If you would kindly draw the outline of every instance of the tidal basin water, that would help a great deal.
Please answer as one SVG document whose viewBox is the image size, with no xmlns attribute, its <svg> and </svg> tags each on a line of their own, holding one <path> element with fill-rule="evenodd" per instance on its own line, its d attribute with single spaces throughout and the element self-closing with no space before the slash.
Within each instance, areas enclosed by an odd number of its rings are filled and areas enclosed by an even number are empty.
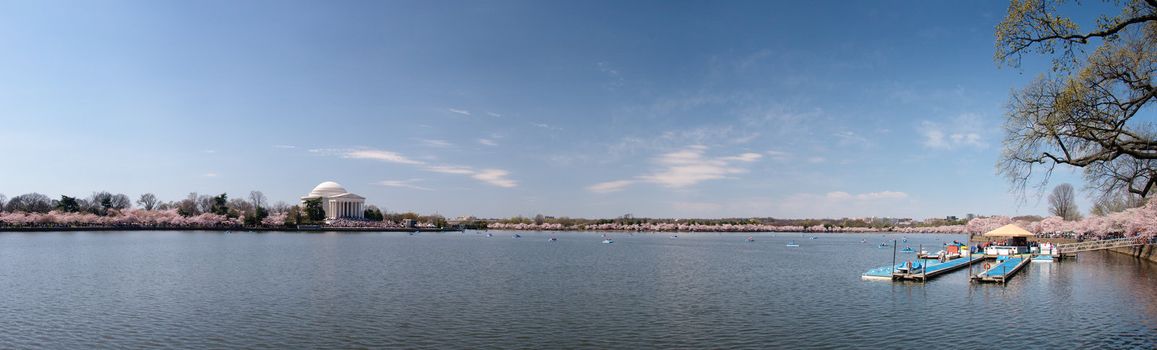
<svg viewBox="0 0 1157 350">
<path fill-rule="evenodd" d="M 600 233 L 543 233 L 490 231 L 489 239 L 484 233 L 329 233 L 325 234 L 184 232 L 0 233 L 0 348 L 86 349 L 91 348 L 834 348 L 1000 347 L 1035 348 L 1155 348 L 1157 337 L 1157 265 L 1123 255 L 1103 252 L 1083 253 L 1077 261 L 1032 264 L 1006 286 L 969 284 L 964 270 L 922 284 L 861 280 L 860 275 L 869 268 L 891 264 L 892 250 L 876 247 L 883 240 L 901 239 L 902 235 L 820 235 L 814 240 L 797 233 L 726 234 L 607 233 L 616 242 L 602 245 Z M 908 235 L 912 248 L 966 238 L 958 235 Z M 789 239 L 802 245 L 798 248 L 785 247 Z"/>
</svg>

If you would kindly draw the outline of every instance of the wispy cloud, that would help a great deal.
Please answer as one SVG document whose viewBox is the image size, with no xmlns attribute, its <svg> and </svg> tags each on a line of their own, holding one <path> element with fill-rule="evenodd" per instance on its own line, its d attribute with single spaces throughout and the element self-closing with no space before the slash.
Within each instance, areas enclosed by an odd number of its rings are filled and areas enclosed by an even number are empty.
<svg viewBox="0 0 1157 350">
<path fill-rule="evenodd" d="M 497 146 L 498 144 L 494 141 L 490 139 L 484 138 L 480 138 L 482 139 L 478 139 L 478 143 L 482 145 L 489 146 Z"/>
<path fill-rule="evenodd" d="M 767 154 L 771 159 L 778 161 L 783 161 L 787 160 L 791 158 L 791 154 L 787 152 L 776 150 L 769 150 L 763 153 Z"/>
<path fill-rule="evenodd" d="M 634 178 L 638 181 L 651 183 L 670 188 L 683 188 L 695 185 L 701 182 L 711 180 L 724 179 L 736 174 L 746 173 L 748 170 L 742 165 L 755 162 L 764 157 L 757 153 L 744 153 L 732 156 L 712 157 L 704 156 L 709 147 L 702 145 L 692 145 L 680 150 L 659 155 L 652 161 L 660 167 L 649 174 L 639 175 Z M 631 180 L 618 180 L 600 183 L 586 187 L 589 191 L 599 193 L 619 191 L 636 182 Z"/>
<path fill-rule="evenodd" d="M 554 131 L 559 131 L 564 130 L 560 127 L 556 127 L 545 123 L 532 123 L 530 124 L 536 127 Z"/>
<path fill-rule="evenodd" d="M 218 177 L 218 174 L 215 172 L 209 172 L 202 175 L 204 177 L 211 178 Z"/>
<path fill-rule="evenodd" d="M 517 182 L 508 178 L 509 172 L 498 169 L 484 169 L 472 175 L 473 178 L 499 187 L 512 188 L 517 186 Z"/>
<path fill-rule="evenodd" d="M 886 190 L 875 192 L 852 193 L 841 191 L 835 191 L 822 194 L 810 193 L 798 193 L 769 203 L 767 210 L 774 211 L 789 217 L 821 217 L 838 213 L 843 216 L 896 216 L 912 210 L 914 203 L 908 194 L 904 192 Z"/>
<path fill-rule="evenodd" d="M 973 147 L 981 149 L 987 148 L 988 145 L 983 136 L 984 129 L 980 117 L 974 114 L 963 114 L 946 123 L 927 121 L 922 121 L 917 129 L 923 145 L 929 148 L 938 149 L 953 149 L 961 147 Z"/>
<path fill-rule="evenodd" d="M 427 166 L 423 167 L 423 170 L 440 173 L 448 174 L 471 175 L 476 173 L 469 167 L 461 166 L 439 165 L 432 166 Z"/>
<path fill-rule="evenodd" d="M 605 85 L 608 90 L 615 90 L 623 86 L 624 80 L 620 71 L 607 62 L 597 62 L 596 67 L 609 79 Z"/>
<path fill-rule="evenodd" d="M 344 158 L 353 159 L 367 159 L 414 166 L 421 170 L 438 173 L 458 175 L 465 175 L 491 185 L 507 188 L 517 187 L 517 181 L 510 179 L 508 171 L 500 169 L 487 169 L 477 170 L 469 166 L 438 164 L 431 164 L 422 161 L 411 159 L 395 152 L 383 150 L 347 150 L 340 155 Z M 323 149 L 310 151 L 313 152 L 327 152 Z"/>
<path fill-rule="evenodd" d="M 486 114 L 492 117 L 497 117 L 495 118 L 502 117 L 502 115 L 498 113 L 492 112 L 486 112 Z"/>
<path fill-rule="evenodd" d="M 452 113 L 454 113 L 469 116 L 471 115 L 470 111 L 461 109 L 449 108 L 447 110 Z"/>
<path fill-rule="evenodd" d="M 455 146 L 448 141 L 437 139 L 421 139 L 418 141 L 429 147 L 442 148 L 447 148 Z"/>
<path fill-rule="evenodd" d="M 872 192 L 856 194 L 851 194 L 847 192 L 839 191 L 826 193 L 825 197 L 829 199 L 844 200 L 866 200 L 889 199 L 901 199 L 909 197 L 906 193 L 902 192 L 890 191 Z"/>
<path fill-rule="evenodd" d="M 411 179 L 409 180 L 384 180 L 374 183 L 378 185 L 390 187 L 406 188 L 427 191 L 433 191 L 433 189 L 416 185 L 412 183 L 423 181 L 420 179 Z"/>
<path fill-rule="evenodd" d="M 283 149 L 296 149 L 297 147 L 293 145 L 288 145 L 280 144 L 279 145 L 275 145 L 271 146 L 274 148 Z"/>
<path fill-rule="evenodd" d="M 618 180 L 612 181 L 604 182 L 592 185 L 587 187 L 587 190 L 597 193 L 608 193 L 620 191 L 624 189 L 634 183 L 634 181 L 628 180 Z"/>
<path fill-rule="evenodd" d="M 344 156 L 344 158 L 361 159 L 370 159 L 401 164 L 416 165 L 426 164 L 424 162 L 410 159 L 397 153 L 383 150 L 356 150 L 348 152 Z"/>
</svg>

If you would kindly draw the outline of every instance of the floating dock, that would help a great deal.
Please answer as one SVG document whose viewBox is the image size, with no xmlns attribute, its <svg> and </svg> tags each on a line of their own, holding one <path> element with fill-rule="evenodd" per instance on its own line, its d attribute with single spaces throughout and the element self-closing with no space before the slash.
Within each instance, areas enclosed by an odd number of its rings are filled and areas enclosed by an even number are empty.
<svg viewBox="0 0 1157 350">
<path fill-rule="evenodd" d="M 1031 261 L 1028 256 L 1023 256 L 1010 257 L 992 267 L 985 271 L 971 277 L 971 280 L 977 282 L 999 283 L 1004 284 L 1027 264 Z"/>
<path fill-rule="evenodd" d="M 890 266 L 884 266 L 871 269 L 864 273 L 861 277 L 866 280 L 891 280 L 895 269 L 893 266 L 889 265 Z"/>
<path fill-rule="evenodd" d="M 988 258 L 982 254 L 972 254 L 972 255 L 951 260 L 944 262 L 939 262 L 935 260 L 926 260 L 926 266 L 922 271 L 915 273 L 905 273 L 895 272 L 890 275 L 893 280 L 913 280 L 922 282 L 940 275 L 966 267 L 973 263 L 979 262 Z"/>
</svg>

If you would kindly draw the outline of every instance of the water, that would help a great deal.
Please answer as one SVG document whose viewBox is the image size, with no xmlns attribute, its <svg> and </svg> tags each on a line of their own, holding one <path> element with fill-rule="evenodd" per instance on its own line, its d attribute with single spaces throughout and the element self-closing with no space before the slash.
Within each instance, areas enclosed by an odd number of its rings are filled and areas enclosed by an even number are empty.
<svg viewBox="0 0 1157 350">
<path fill-rule="evenodd" d="M 892 250 L 876 248 L 882 240 L 900 239 L 901 235 L 823 235 L 813 240 L 798 234 L 682 234 L 675 240 L 664 234 L 609 233 L 616 243 L 604 244 L 596 233 L 522 233 L 523 239 L 512 238 L 513 232 L 491 231 L 493 238 L 471 232 L 435 234 L 376 233 L 338 234 L 172 232 L 60 233 L 0 233 L 0 347 L 7 348 L 587 348 L 891 348 L 941 347 L 988 348 L 996 346 L 1086 348 L 1154 348 L 1157 344 L 1157 265 L 1112 253 L 1082 253 L 1079 262 L 1033 263 L 1007 285 L 971 285 L 962 270 L 923 284 L 860 280 L 860 274 L 870 268 L 891 263 Z M 909 235 L 912 248 L 965 238 L 957 235 Z M 800 248 L 784 247 L 790 239 L 802 244 Z"/>
</svg>

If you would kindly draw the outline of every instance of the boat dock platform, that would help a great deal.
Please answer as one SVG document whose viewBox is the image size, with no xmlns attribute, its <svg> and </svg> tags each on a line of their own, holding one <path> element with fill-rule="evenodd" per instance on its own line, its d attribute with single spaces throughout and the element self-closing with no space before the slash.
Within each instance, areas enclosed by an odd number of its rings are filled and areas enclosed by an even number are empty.
<svg viewBox="0 0 1157 350">
<path fill-rule="evenodd" d="M 884 266 L 871 269 L 864 273 L 861 277 L 866 280 L 891 280 L 895 269 L 893 266 L 889 265 L 890 266 Z"/>
<path fill-rule="evenodd" d="M 1009 257 L 988 269 L 978 274 L 971 277 L 971 281 L 983 283 L 985 282 L 994 283 L 999 283 L 1004 284 L 1019 271 L 1030 261 L 1029 256 L 1023 255 Z"/>
<path fill-rule="evenodd" d="M 973 263 L 989 258 L 982 254 L 974 254 L 969 256 L 950 260 L 942 263 L 934 260 L 928 260 L 927 266 L 920 271 L 915 273 L 906 273 L 894 272 L 890 277 L 894 280 L 913 280 L 922 282 L 940 275 L 966 267 Z"/>
</svg>

